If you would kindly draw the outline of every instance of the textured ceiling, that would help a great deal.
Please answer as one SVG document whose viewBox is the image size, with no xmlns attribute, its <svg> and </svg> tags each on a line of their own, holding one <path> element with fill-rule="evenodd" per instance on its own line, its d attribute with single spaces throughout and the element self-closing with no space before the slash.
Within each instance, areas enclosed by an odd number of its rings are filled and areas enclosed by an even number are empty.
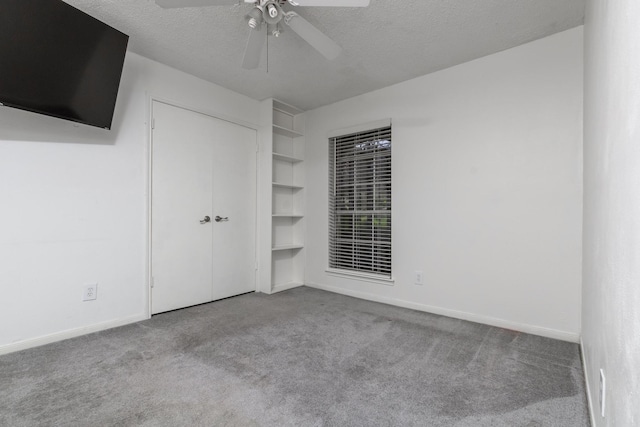
<svg viewBox="0 0 640 427">
<path fill-rule="evenodd" d="M 278 39 L 270 37 L 258 70 L 244 70 L 241 65 L 249 30 L 243 18 L 250 8 L 246 5 L 175 9 L 161 9 L 151 0 L 64 0 L 70 4 L 130 35 L 129 47 L 132 51 L 258 100 L 273 97 L 306 110 L 322 106 L 500 51 L 583 24 L 585 0 L 372 0 L 368 8 L 295 8 L 299 13 L 342 46 L 344 51 L 336 61 L 328 61 L 292 31 L 287 29 Z"/>
</svg>

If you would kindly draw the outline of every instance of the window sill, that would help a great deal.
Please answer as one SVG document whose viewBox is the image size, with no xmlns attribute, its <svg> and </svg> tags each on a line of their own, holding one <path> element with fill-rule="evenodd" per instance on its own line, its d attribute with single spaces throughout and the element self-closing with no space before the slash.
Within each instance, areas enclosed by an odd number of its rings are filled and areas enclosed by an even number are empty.
<svg viewBox="0 0 640 427">
<path fill-rule="evenodd" d="M 328 275 L 339 277 L 380 284 L 388 286 L 393 286 L 395 281 L 393 277 L 389 278 L 373 274 L 343 270 L 328 268 L 324 270 Z"/>
</svg>

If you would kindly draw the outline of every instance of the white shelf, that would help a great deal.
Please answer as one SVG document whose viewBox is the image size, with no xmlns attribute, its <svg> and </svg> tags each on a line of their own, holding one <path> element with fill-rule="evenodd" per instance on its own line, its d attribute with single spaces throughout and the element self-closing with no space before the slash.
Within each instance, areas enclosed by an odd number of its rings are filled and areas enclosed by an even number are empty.
<svg viewBox="0 0 640 427">
<path fill-rule="evenodd" d="M 273 155 L 273 159 L 275 160 L 279 160 L 291 163 L 298 163 L 303 161 L 303 159 L 298 158 L 274 152 Z"/>
<path fill-rule="evenodd" d="M 296 250 L 304 248 L 304 245 L 300 244 L 292 244 L 290 245 L 285 245 L 274 247 L 273 246 L 272 251 L 279 251 L 292 250 Z"/>
<path fill-rule="evenodd" d="M 300 190 L 304 188 L 303 186 L 291 185 L 292 184 L 274 183 L 276 182 L 272 183 L 273 187 L 285 188 L 295 190 Z"/>
<path fill-rule="evenodd" d="M 273 132 L 277 134 L 292 138 L 302 137 L 304 135 L 302 134 L 291 129 L 290 129 L 280 126 L 274 124 L 273 127 Z"/>
<path fill-rule="evenodd" d="M 303 111 L 298 108 L 285 103 L 274 99 L 273 102 L 273 109 L 276 110 L 283 112 L 290 115 L 296 115 L 302 113 Z"/>
<path fill-rule="evenodd" d="M 295 219 L 298 218 L 302 218 L 305 216 L 301 214 L 285 213 L 278 213 L 271 216 L 274 218 L 291 218 Z"/>
</svg>

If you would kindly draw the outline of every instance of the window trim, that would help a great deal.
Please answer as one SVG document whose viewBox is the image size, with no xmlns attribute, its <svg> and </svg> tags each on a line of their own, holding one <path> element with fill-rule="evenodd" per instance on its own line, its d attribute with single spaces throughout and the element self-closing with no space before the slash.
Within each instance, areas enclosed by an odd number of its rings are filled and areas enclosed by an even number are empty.
<svg viewBox="0 0 640 427">
<path fill-rule="evenodd" d="M 394 286 L 395 282 L 395 277 L 392 275 L 391 277 L 370 273 L 361 272 L 352 270 L 345 270 L 328 267 L 324 270 L 328 275 L 350 279 L 369 282 L 376 283 L 388 286 Z"/>
<path fill-rule="evenodd" d="M 328 265 L 325 270 L 327 274 L 335 276 L 393 286 L 395 281 L 393 274 L 393 220 L 391 220 L 391 226 L 390 231 L 392 239 L 390 243 L 390 264 L 388 273 L 378 273 L 331 267 L 331 245 L 332 235 L 330 226 L 328 232 L 329 251 L 327 261 Z M 367 133 L 377 129 L 386 128 L 392 133 L 392 122 L 390 118 L 370 122 L 330 131 L 327 135 L 329 146 L 331 143 L 331 139 L 346 137 L 353 134 L 362 133 Z M 329 203 L 329 215 L 335 215 L 334 206 Z M 391 187 L 391 206 L 393 206 L 393 183 Z M 331 178 L 331 172 L 329 172 L 329 182 L 335 182 L 335 176 Z M 329 202 L 331 202 L 331 188 L 329 191 Z M 393 213 L 390 217 L 393 218 Z M 391 177 L 391 184 L 393 180 Z"/>
<path fill-rule="evenodd" d="M 345 128 L 337 129 L 329 131 L 327 135 L 328 139 L 347 135 L 355 133 L 367 132 L 373 129 L 388 127 L 392 127 L 392 121 L 389 117 L 388 119 L 384 119 L 365 123 Z"/>
</svg>

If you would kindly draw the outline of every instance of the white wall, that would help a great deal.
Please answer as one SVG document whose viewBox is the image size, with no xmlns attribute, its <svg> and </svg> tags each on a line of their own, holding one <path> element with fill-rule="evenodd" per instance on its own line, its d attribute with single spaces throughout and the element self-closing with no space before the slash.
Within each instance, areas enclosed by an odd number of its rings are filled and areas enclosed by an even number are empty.
<svg viewBox="0 0 640 427">
<path fill-rule="evenodd" d="M 585 120 L 584 169 L 583 334 L 582 338 L 591 405 L 596 426 L 640 426 L 640 43 L 640 3 L 636 0 L 620 0 L 614 1 L 588 0 L 586 10 L 585 33 Z M 601 418 L 599 404 L 599 368 L 604 369 L 606 380 L 606 418 Z"/>
<path fill-rule="evenodd" d="M 568 340 L 577 341 L 580 332 L 582 123 L 582 28 L 577 28 L 465 64 L 308 112 L 306 132 L 306 284 L 352 295 Z M 385 118 L 393 119 L 393 286 L 333 276 L 326 273 L 328 245 L 327 136 L 329 131 Z M 412 284 L 415 270 L 424 270 L 425 286 Z"/>
<path fill-rule="evenodd" d="M 147 261 L 148 96 L 158 97 L 218 116 L 258 124 L 259 102 L 128 52 L 117 104 L 113 130 L 107 131 L 8 108 L 0 108 L 0 352 L 1 353 L 148 317 Z M 98 281 L 98 300 L 91 302 L 81 302 L 82 285 Z"/>
</svg>

